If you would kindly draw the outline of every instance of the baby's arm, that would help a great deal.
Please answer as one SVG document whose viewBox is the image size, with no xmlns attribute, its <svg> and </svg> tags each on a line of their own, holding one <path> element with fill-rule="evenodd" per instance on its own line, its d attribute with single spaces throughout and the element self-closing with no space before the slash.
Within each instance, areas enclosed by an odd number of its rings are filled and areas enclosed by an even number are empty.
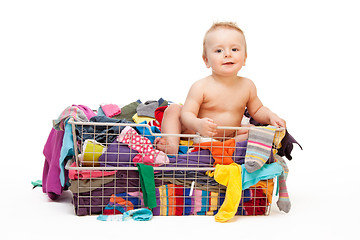
<svg viewBox="0 0 360 240">
<path fill-rule="evenodd" d="M 186 99 L 183 107 L 181 111 L 181 121 L 185 128 L 195 132 L 199 132 L 203 136 L 208 136 L 213 137 L 216 133 L 216 128 L 217 126 L 212 119 L 208 118 L 198 118 L 198 114 L 203 101 L 204 93 L 203 88 L 204 90 L 204 81 L 196 81 L 192 86 L 189 91 L 188 95 Z"/>
<path fill-rule="evenodd" d="M 278 127 L 282 127 L 286 128 L 286 122 L 277 115 L 271 111 L 271 110 L 264 106 L 260 100 L 257 95 L 257 92 L 255 84 L 250 79 L 248 84 L 250 94 L 249 95 L 249 99 L 247 104 L 247 108 L 249 113 L 254 119 L 256 121 L 262 124 L 269 124 Z"/>
</svg>

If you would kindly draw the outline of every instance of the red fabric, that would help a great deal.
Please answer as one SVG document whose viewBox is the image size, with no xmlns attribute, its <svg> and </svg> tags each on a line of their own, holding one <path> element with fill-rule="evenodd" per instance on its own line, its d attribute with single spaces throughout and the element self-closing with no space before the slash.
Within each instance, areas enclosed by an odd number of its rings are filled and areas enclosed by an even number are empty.
<svg viewBox="0 0 360 240">
<path fill-rule="evenodd" d="M 268 203 L 267 198 L 263 191 L 264 190 L 258 189 L 254 190 L 252 190 L 254 195 L 252 199 L 249 201 L 243 203 L 243 208 L 245 209 L 246 213 L 246 215 L 263 215 L 266 213 L 267 203 Z"/>
<path fill-rule="evenodd" d="M 161 106 L 163 107 L 159 107 L 155 110 L 154 114 L 155 116 L 155 118 L 160 125 L 156 127 L 162 128 L 161 127 L 162 121 L 164 113 L 164 112 L 168 106 Z"/>
<path fill-rule="evenodd" d="M 183 215 L 184 199 L 184 190 L 183 186 L 175 185 L 176 186 L 175 191 L 175 195 L 176 199 L 175 204 L 176 204 L 175 211 L 175 215 L 177 216 L 181 216 Z"/>
</svg>

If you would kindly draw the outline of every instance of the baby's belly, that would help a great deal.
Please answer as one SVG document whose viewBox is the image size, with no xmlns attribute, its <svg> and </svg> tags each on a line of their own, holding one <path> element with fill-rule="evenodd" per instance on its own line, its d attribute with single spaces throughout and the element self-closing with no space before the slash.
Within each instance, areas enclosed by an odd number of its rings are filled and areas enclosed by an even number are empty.
<svg viewBox="0 0 360 240">
<path fill-rule="evenodd" d="M 218 126 L 236 127 L 240 127 L 241 126 L 242 116 L 244 115 L 236 114 L 237 115 L 226 113 L 222 113 L 211 116 L 208 117 L 212 119 L 217 125 Z M 235 130 L 226 130 L 218 129 L 216 137 L 225 137 L 223 136 L 230 137 L 234 137 L 235 135 Z"/>
<path fill-rule="evenodd" d="M 212 114 L 206 117 L 213 119 L 212 120 L 219 126 L 229 126 L 238 127 L 241 125 L 242 115 L 238 114 L 228 113 L 219 113 L 215 114 Z"/>
</svg>

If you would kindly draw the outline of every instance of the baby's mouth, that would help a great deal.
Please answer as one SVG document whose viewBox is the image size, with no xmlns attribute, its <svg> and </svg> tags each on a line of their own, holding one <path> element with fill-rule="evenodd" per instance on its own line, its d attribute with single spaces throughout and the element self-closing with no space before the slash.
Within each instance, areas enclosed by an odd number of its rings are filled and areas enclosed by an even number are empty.
<svg viewBox="0 0 360 240">
<path fill-rule="evenodd" d="M 231 62 L 225 62 L 227 63 L 223 63 L 223 65 L 233 65 L 235 63 Z"/>
</svg>

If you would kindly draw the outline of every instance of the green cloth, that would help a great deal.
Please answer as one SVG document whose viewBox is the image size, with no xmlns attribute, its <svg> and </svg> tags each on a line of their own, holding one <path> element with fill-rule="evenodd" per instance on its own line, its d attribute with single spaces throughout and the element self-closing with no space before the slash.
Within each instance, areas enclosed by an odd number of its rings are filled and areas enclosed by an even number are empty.
<svg viewBox="0 0 360 240">
<path fill-rule="evenodd" d="M 40 180 L 36 180 L 38 181 L 31 181 L 32 186 L 33 184 L 33 189 L 37 187 L 42 187 L 42 181 Z"/>
<path fill-rule="evenodd" d="M 137 166 L 140 178 L 141 187 L 143 194 L 144 205 L 150 208 L 151 209 L 157 207 L 156 198 L 155 182 L 154 177 L 154 171 L 152 166 L 143 164 L 141 163 L 137 163 Z"/>
<path fill-rule="evenodd" d="M 125 119 L 130 122 L 134 122 L 132 118 L 137 112 L 136 110 L 138 106 L 140 103 L 137 101 L 135 101 L 121 108 L 121 112 L 120 114 L 113 117 L 113 118 L 118 119 Z"/>
</svg>

